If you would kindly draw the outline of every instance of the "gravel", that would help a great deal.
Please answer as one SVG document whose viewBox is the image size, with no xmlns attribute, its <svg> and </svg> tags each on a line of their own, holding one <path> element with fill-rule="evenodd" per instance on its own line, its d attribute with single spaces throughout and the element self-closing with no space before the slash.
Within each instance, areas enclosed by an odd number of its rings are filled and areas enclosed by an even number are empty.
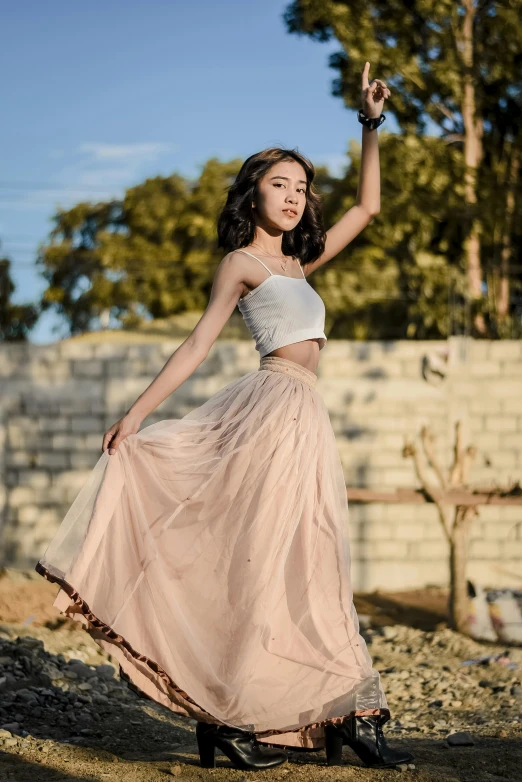
<svg viewBox="0 0 522 782">
<path fill-rule="evenodd" d="M 165 774 L 185 779 L 214 777 L 225 782 L 246 777 L 220 757 L 217 770 L 201 770 L 195 744 L 195 721 L 181 718 L 153 701 L 138 697 L 120 678 L 117 664 L 81 629 L 2 623 L 0 627 L 0 779 L 16 782 L 43 782 L 50 779 L 50 767 L 77 779 L 119 779 L 129 782 L 165 780 Z M 378 626 L 366 622 L 361 631 L 385 689 L 392 717 L 383 729 L 391 746 L 403 746 L 415 755 L 415 763 L 385 773 L 402 773 L 420 780 L 464 780 L 474 782 L 522 779 L 516 749 L 522 738 L 522 649 L 476 642 L 445 627 L 429 632 L 399 624 Z M 340 779 L 377 780 L 382 772 L 366 769 L 347 747 L 345 765 L 332 769 L 325 765 L 324 752 L 289 752 L 290 763 L 261 775 L 271 779 L 296 778 L 304 780 Z M 461 663 L 490 655 L 499 656 L 505 663 L 488 659 L 467 666 Z"/>
</svg>

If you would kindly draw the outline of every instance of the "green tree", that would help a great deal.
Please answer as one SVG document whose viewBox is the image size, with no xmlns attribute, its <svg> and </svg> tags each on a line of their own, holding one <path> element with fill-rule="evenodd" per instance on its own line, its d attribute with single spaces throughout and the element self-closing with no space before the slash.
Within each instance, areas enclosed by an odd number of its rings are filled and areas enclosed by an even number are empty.
<svg viewBox="0 0 522 782">
<path fill-rule="evenodd" d="M 462 253 L 467 279 L 467 291 L 475 303 L 475 325 L 478 333 L 486 334 L 485 305 L 483 297 L 484 266 L 493 264 L 498 256 L 490 248 L 481 246 L 486 227 L 495 224 L 495 234 L 501 237 L 501 310 L 507 311 L 509 264 L 519 250 L 519 240 L 511 235 L 521 211 L 520 183 L 517 177 L 521 140 L 522 35 L 520 26 L 521 0 L 512 0 L 508 3 L 490 0 L 368 0 L 295 0 L 286 9 L 284 18 L 290 33 L 304 34 L 317 41 L 338 40 L 341 49 L 330 57 L 330 66 L 338 73 L 333 85 L 333 94 L 342 98 L 349 108 L 359 109 L 360 74 L 366 60 L 371 61 L 373 74 L 385 80 L 392 90 L 386 113 L 393 114 L 405 135 L 425 137 L 427 119 L 436 125 L 450 157 L 455 149 L 459 151 L 461 176 L 455 187 L 461 198 L 459 216 L 462 229 Z M 493 216 L 490 197 L 494 194 L 498 205 Z M 383 190 L 384 201 L 390 195 Z"/>
<path fill-rule="evenodd" d="M 216 248 L 215 233 L 216 216 L 226 198 L 226 188 L 241 165 L 239 160 L 223 163 L 211 158 L 205 165 L 198 180 L 190 182 L 179 175 L 152 178 L 128 190 L 122 200 L 96 204 L 80 203 L 68 211 L 58 210 L 49 242 L 40 247 L 38 261 L 48 285 L 41 302 L 44 309 L 51 308 L 65 317 L 72 335 L 110 323 L 131 326 L 150 318 L 160 318 L 190 310 L 203 310 L 208 300 L 215 269 L 222 255 Z"/>
<path fill-rule="evenodd" d="M 38 318 L 38 308 L 31 304 L 13 304 L 11 298 L 16 288 L 10 276 L 10 261 L 6 258 L 0 258 L 0 341 L 6 342 L 26 340 L 29 332 L 35 324 Z"/>
</svg>

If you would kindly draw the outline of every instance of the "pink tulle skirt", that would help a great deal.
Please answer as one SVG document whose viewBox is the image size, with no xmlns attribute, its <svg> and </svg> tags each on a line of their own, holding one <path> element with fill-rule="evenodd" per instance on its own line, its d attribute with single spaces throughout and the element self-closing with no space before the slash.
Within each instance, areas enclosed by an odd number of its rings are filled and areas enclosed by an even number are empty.
<svg viewBox="0 0 522 782">
<path fill-rule="evenodd" d="M 324 725 L 348 715 L 390 715 L 381 682 L 360 632 L 351 589 L 347 494 L 342 467 L 326 405 L 315 388 L 316 374 L 296 363 L 277 357 L 264 357 L 258 369 L 239 377 L 182 418 L 158 422 L 125 439 L 114 455 L 103 454 L 35 568 L 42 576 L 61 586 L 53 606 L 82 623 L 93 639 L 118 662 L 121 676 L 132 689 L 179 714 L 205 722 L 223 723 L 256 733 L 258 740 L 282 746 L 313 748 L 324 747 Z"/>
</svg>

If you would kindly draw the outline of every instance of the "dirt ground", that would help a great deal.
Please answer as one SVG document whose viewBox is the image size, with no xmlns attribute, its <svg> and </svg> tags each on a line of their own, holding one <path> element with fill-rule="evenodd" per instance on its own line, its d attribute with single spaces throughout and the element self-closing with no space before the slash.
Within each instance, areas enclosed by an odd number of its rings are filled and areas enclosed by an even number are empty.
<svg viewBox="0 0 522 782">
<path fill-rule="evenodd" d="M 471 698 L 450 701 L 451 709 L 433 721 L 434 705 L 425 698 L 411 723 L 384 732 L 391 746 L 407 748 L 415 757 L 414 770 L 368 770 L 346 746 L 341 767 L 326 767 L 324 751 L 288 751 L 289 763 L 267 772 L 245 772 L 232 768 L 226 756 L 217 756 L 218 768 L 209 770 L 200 768 L 195 741 L 195 722 L 177 716 L 152 701 L 135 696 L 110 667 L 111 660 L 77 623 L 63 617 L 51 606 L 58 588 L 37 575 L 20 571 L 0 571 L 0 726 L 4 728 L 0 752 L 0 782 L 65 782 L 93 780 L 112 782 L 158 782 L 174 776 L 182 780 L 214 780 L 218 782 L 239 782 L 251 778 L 308 782 L 356 780 L 363 782 L 387 780 L 399 773 L 421 782 L 522 782 L 522 700 L 520 696 L 520 677 L 522 673 L 522 649 L 510 652 L 515 663 L 509 671 L 505 665 L 488 666 L 478 671 L 467 669 L 468 677 L 456 672 L 464 657 L 497 654 L 506 648 L 453 637 L 447 627 L 447 591 L 437 588 L 397 593 L 378 592 L 356 596 L 355 604 L 362 624 L 375 629 L 375 643 L 368 646 L 386 687 L 389 676 L 390 706 L 395 704 L 393 688 L 414 686 L 401 674 L 415 666 L 428 667 L 433 648 L 433 667 L 440 666 L 450 677 L 464 679 Z M 8 692 L 2 664 L 15 672 L 31 658 L 35 670 L 26 668 L 25 694 L 32 689 L 48 694 L 51 704 L 55 682 L 43 689 L 36 677 L 41 656 L 55 665 L 56 675 L 71 662 L 77 666 L 95 666 L 101 675 L 80 685 L 85 695 L 74 696 L 75 718 L 82 703 L 89 710 L 84 729 L 80 721 L 72 732 L 69 707 L 62 706 L 68 690 L 67 682 L 56 696 L 56 708 L 21 708 Z M 446 739 L 452 728 L 471 732 L 474 745 L 451 747 Z M 393 717 L 401 718 L 406 709 L 391 708 Z M 406 695 L 399 691 L 395 698 L 402 703 Z"/>
</svg>

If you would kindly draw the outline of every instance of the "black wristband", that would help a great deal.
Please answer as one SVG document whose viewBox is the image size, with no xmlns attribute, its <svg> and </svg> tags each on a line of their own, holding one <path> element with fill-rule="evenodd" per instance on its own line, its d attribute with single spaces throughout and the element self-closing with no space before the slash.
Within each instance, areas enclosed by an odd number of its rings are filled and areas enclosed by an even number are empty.
<svg viewBox="0 0 522 782">
<path fill-rule="evenodd" d="M 373 118 L 367 117 L 361 109 L 359 109 L 357 116 L 358 121 L 362 124 L 367 127 L 371 130 L 378 128 L 386 118 L 384 113 L 381 113 L 379 117 Z"/>
</svg>

